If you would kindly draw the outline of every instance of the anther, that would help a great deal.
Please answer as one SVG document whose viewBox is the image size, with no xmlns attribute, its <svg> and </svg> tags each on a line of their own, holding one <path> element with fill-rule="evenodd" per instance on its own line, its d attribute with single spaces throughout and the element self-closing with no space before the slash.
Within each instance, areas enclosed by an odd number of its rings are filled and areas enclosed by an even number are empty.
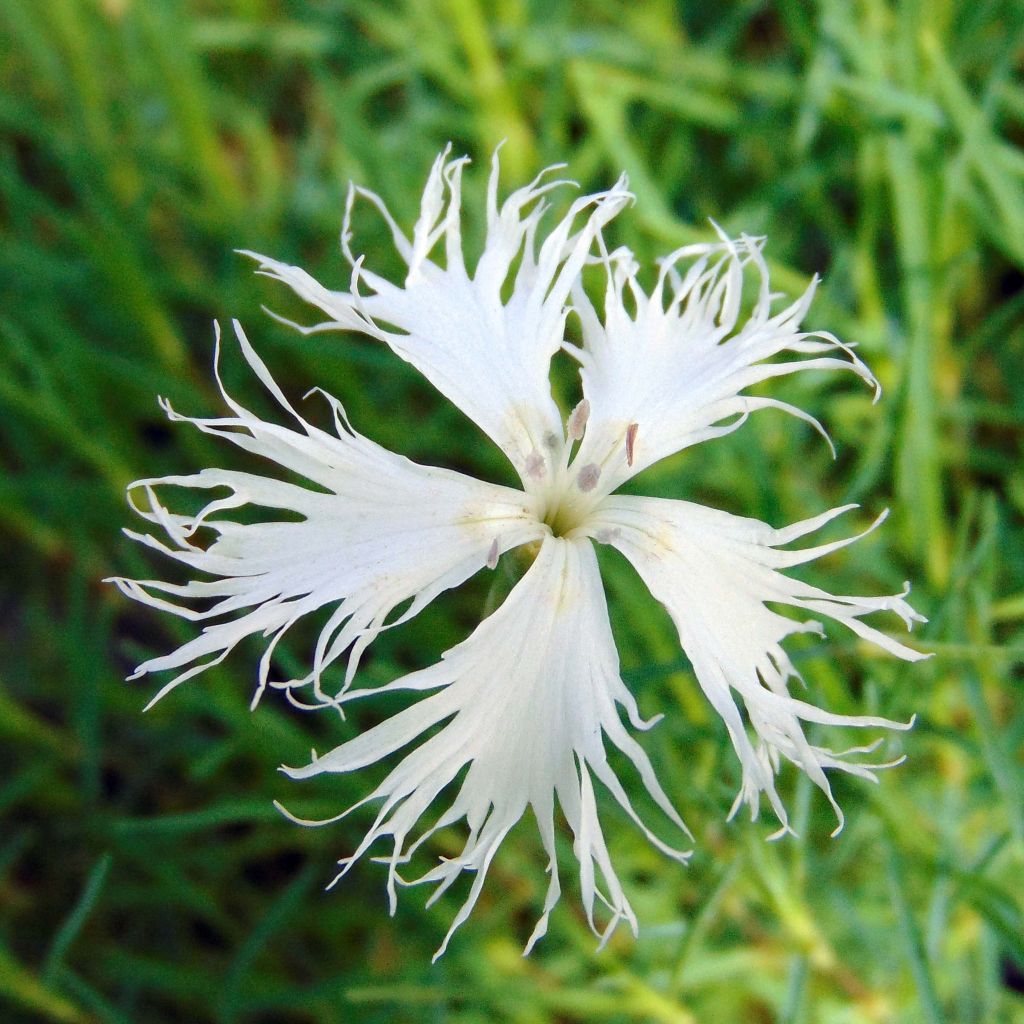
<svg viewBox="0 0 1024 1024">
<path fill-rule="evenodd" d="M 635 443 L 639 428 L 638 422 L 631 422 L 626 430 L 625 443 L 627 466 L 632 467 L 634 461 Z"/>
<path fill-rule="evenodd" d="M 577 484 L 580 490 L 585 493 L 592 491 L 597 485 L 600 475 L 600 467 L 593 463 L 589 463 L 581 469 L 577 479 Z"/>
<path fill-rule="evenodd" d="M 487 556 L 486 566 L 489 570 L 493 570 L 497 567 L 499 556 L 499 542 L 497 537 L 494 537 Z"/>
<path fill-rule="evenodd" d="M 539 480 L 543 478 L 546 471 L 546 467 L 544 458 L 538 451 L 533 451 L 528 457 L 526 461 L 525 468 L 527 473 L 532 479 Z"/>
<path fill-rule="evenodd" d="M 579 441 L 583 438 L 590 412 L 590 403 L 586 398 L 580 401 L 571 414 L 567 424 L 568 432 L 570 438 L 575 441 Z"/>
</svg>

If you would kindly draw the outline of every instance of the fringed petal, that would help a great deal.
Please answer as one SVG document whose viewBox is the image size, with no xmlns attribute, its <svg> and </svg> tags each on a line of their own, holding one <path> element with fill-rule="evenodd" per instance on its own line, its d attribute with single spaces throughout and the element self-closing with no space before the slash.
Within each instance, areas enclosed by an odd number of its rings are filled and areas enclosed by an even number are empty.
<svg viewBox="0 0 1024 1024">
<path fill-rule="evenodd" d="M 380 198 L 362 189 L 351 189 L 342 243 L 352 265 L 350 291 L 330 291 L 300 269 L 254 253 L 246 253 L 258 262 L 261 273 L 286 283 L 302 298 L 327 314 L 330 320 L 306 331 L 345 329 L 360 331 L 383 341 L 414 366 L 503 449 L 531 493 L 548 487 L 564 440 L 561 419 L 549 387 L 550 360 L 562 344 L 566 301 L 598 231 L 630 200 L 623 177 L 611 190 L 578 199 L 537 248 L 538 226 L 548 206 L 542 196 L 563 182 L 543 180 L 548 171 L 498 205 L 498 160 L 495 154 L 488 192 L 486 241 L 473 272 L 466 269 L 461 240 L 461 175 L 468 158 L 448 160 L 448 148 L 436 159 L 423 195 L 421 213 L 410 240 L 398 229 Z M 353 201 L 359 196 L 367 198 L 385 215 L 399 252 L 409 269 L 401 286 L 367 270 L 351 253 L 349 219 Z M 444 266 L 432 255 L 443 242 Z"/>
<path fill-rule="evenodd" d="M 881 765 L 847 760 L 846 755 L 810 744 L 803 733 L 803 721 L 835 726 L 909 728 L 904 724 L 873 716 L 846 716 L 827 712 L 790 695 L 788 682 L 798 675 L 780 644 L 790 633 L 822 631 L 819 622 L 791 620 L 768 608 L 769 603 L 785 605 L 838 621 L 866 640 L 909 662 L 927 657 L 861 621 L 863 616 L 882 609 L 897 613 L 908 627 L 924 619 L 905 602 L 906 593 L 878 598 L 836 596 L 784 575 L 779 569 L 806 562 L 853 542 L 857 537 L 792 552 L 777 548 L 811 532 L 853 506 L 847 506 L 778 531 L 763 523 L 681 501 L 624 496 L 608 497 L 587 523 L 594 536 L 621 550 L 672 617 L 700 685 L 725 724 L 742 765 L 742 787 L 732 813 L 745 801 L 756 819 L 761 795 L 765 795 L 782 824 L 782 832 L 789 831 L 788 818 L 774 783 L 781 757 L 801 767 L 829 798 L 842 827 L 842 813 L 834 799 L 824 769 L 835 768 L 870 779 Z"/>
<path fill-rule="evenodd" d="M 133 677 L 162 670 L 182 669 L 153 700 L 219 661 L 244 638 L 258 633 L 271 638 L 261 661 L 254 704 L 270 681 L 273 648 L 298 619 L 326 606 L 336 606 L 317 640 L 310 673 L 302 679 L 275 682 L 297 701 L 306 687 L 314 702 L 334 701 L 321 691 L 322 671 L 348 651 L 344 689 L 351 680 L 363 649 L 388 625 L 407 620 L 442 591 L 457 585 L 509 549 L 543 535 L 532 500 L 521 492 L 481 482 L 451 471 L 420 466 L 375 444 L 351 429 L 339 404 L 331 398 L 337 434 L 325 432 L 304 420 L 285 398 L 235 322 L 235 331 L 248 364 L 297 425 L 292 428 L 261 420 L 223 392 L 233 416 L 203 419 L 179 415 L 165 403 L 170 419 L 189 423 L 304 478 L 318 489 L 242 472 L 209 468 L 195 474 L 137 481 L 128 491 L 134 510 L 167 538 L 129 532 L 132 537 L 210 578 L 181 583 L 113 579 L 127 596 L 192 621 L 208 622 L 201 634 L 173 652 L 140 664 Z M 224 491 L 197 513 L 177 514 L 165 505 L 164 490 Z M 272 514 L 268 522 L 237 522 L 231 513 L 253 507 Z M 401 605 L 412 602 L 393 623 L 388 619 Z M 275 511 L 289 513 L 286 521 L 272 518 Z"/>
<path fill-rule="evenodd" d="M 600 472 L 600 490 L 588 499 L 591 505 L 643 469 L 665 457 L 704 440 L 735 430 L 755 409 L 778 408 L 800 417 L 828 438 L 818 421 L 791 405 L 746 394 L 747 389 L 764 380 L 807 370 L 850 370 L 878 391 L 877 381 L 849 347 L 828 334 L 804 332 L 800 327 L 818 283 L 816 278 L 797 301 L 774 315 L 767 268 L 761 250 L 763 240 L 744 237 L 734 241 L 723 237 L 720 243 L 685 247 L 665 259 L 650 296 L 639 287 L 632 255 L 623 249 L 603 258 L 609 272 L 602 321 L 577 282 L 572 300 L 583 327 L 583 346 L 565 346 L 580 363 L 584 394 L 592 409 L 588 427 L 575 461 L 575 468 L 593 464 Z M 740 321 L 744 266 L 753 265 L 759 280 L 759 290 L 750 318 Z M 680 261 L 691 261 L 685 275 L 678 272 Z"/>
<path fill-rule="evenodd" d="M 613 868 L 598 818 L 591 776 L 596 776 L 659 849 L 683 861 L 689 855 L 660 841 L 640 819 L 606 759 L 604 736 L 632 763 L 647 793 L 677 828 L 686 829 L 656 779 L 647 756 L 625 728 L 618 709 L 639 723 L 635 702 L 622 682 L 592 543 L 546 537 L 532 566 L 504 603 L 468 639 L 446 653 L 440 663 L 370 692 L 437 690 L 400 713 L 300 768 L 284 769 L 293 778 L 354 771 L 418 741 L 367 799 L 384 801 L 374 823 L 355 853 L 342 862 L 342 875 L 378 838 L 391 837 L 392 853 L 379 859 L 388 865 L 393 910 L 395 884 L 434 884 L 434 900 L 465 871 L 476 872 L 471 889 L 437 955 L 477 901 L 492 857 L 506 835 L 530 806 L 537 820 L 551 875 L 542 915 L 527 944 L 527 952 L 546 930 L 548 917 L 560 894 L 554 846 L 554 795 L 573 833 L 586 917 L 603 944 L 621 919 L 636 931 L 636 919 Z M 397 872 L 431 833 L 465 818 L 468 834 L 463 851 L 410 881 Z M 425 812 L 461 776 L 453 801 L 417 840 L 409 836 Z M 609 909 L 609 919 L 601 926 L 595 920 L 595 897 Z M 342 700 L 352 700 L 366 694 L 353 688 Z"/>
</svg>

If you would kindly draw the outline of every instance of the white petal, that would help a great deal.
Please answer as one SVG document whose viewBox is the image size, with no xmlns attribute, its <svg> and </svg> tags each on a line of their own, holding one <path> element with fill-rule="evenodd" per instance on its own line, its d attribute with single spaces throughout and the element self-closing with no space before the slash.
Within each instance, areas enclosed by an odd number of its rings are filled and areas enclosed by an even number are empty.
<svg viewBox="0 0 1024 1024">
<path fill-rule="evenodd" d="M 129 499 L 140 516 L 166 533 L 166 542 L 142 533 L 129 535 L 212 578 L 183 584 L 119 579 L 114 581 L 128 596 L 194 621 L 218 620 L 176 651 L 140 665 L 134 676 L 166 669 L 184 669 L 156 697 L 220 660 L 243 638 L 258 633 L 272 638 L 261 663 L 256 701 L 268 682 L 273 648 L 295 620 L 324 606 L 336 605 L 317 642 L 312 672 L 304 679 L 277 684 L 293 690 L 311 684 L 319 699 L 321 671 L 349 650 L 347 685 L 367 644 L 381 631 L 396 608 L 412 599 L 398 621 L 406 621 L 443 590 L 457 585 L 507 550 L 543 535 L 531 499 L 521 492 L 473 480 L 455 472 L 420 466 L 371 442 L 351 429 L 339 404 L 331 398 L 337 434 L 328 433 L 302 420 L 279 390 L 236 322 L 235 330 L 247 362 L 296 423 L 298 430 L 261 420 L 222 392 L 234 415 L 210 420 L 181 416 L 164 403 L 171 420 L 188 422 L 309 480 L 318 490 L 249 473 L 210 468 L 193 475 L 139 481 L 129 489 Z M 165 507 L 159 493 L 165 488 L 224 491 L 196 514 L 175 514 Z M 246 506 L 290 513 L 285 520 L 235 522 L 227 513 Z M 211 544 L 196 542 L 205 529 L 215 537 Z M 145 505 L 135 504 L 135 491 L 145 494 Z"/>
<path fill-rule="evenodd" d="M 612 495 L 592 516 L 587 528 L 627 556 L 654 595 L 669 611 L 702 689 L 724 721 L 742 764 L 743 782 L 734 811 L 741 800 L 748 803 L 755 818 L 763 792 L 787 831 L 789 822 L 773 782 L 780 755 L 803 768 L 830 799 L 842 825 L 842 815 L 831 794 L 823 768 L 835 768 L 873 779 L 872 769 L 886 766 L 844 760 L 843 754 L 808 744 L 801 723 L 806 721 L 832 725 L 903 729 L 906 725 L 871 716 L 844 716 L 827 712 L 789 695 L 788 679 L 798 675 L 779 643 L 791 633 L 822 630 L 818 622 L 796 622 L 768 608 L 768 603 L 784 604 L 834 619 L 896 656 L 912 662 L 926 657 L 860 621 L 872 611 L 891 610 L 908 625 L 923 620 L 904 600 L 905 594 L 876 598 L 834 596 L 781 574 L 778 569 L 805 562 L 852 542 L 857 537 L 800 551 L 780 551 L 777 547 L 813 531 L 852 505 L 778 531 L 765 524 L 682 501 Z M 735 696 L 739 697 L 759 745 L 753 745 Z"/>
<path fill-rule="evenodd" d="M 549 390 L 550 359 L 562 344 L 566 300 L 600 228 L 630 199 L 622 180 L 612 190 L 578 199 L 537 249 L 535 240 L 540 220 L 548 205 L 541 197 L 561 182 L 535 182 L 512 193 L 499 208 L 497 201 L 498 162 L 495 156 L 488 193 L 487 232 L 484 248 L 472 274 L 465 268 L 460 231 L 461 173 L 467 158 L 447 161 L 448 149 L 435 162 L 423 196 L 421 214 L 410 242 L 393 222 L 380 198 L 362 189 L 350 191 L 349 208 L 357 195 L 367 197 L 385 214 L 408 272 L 401 287 L 370 271 L 354 258 L 350 292 L 329 291 L 300 269 L 250 252 L 264 274 L 282 281 L 330 317 L 329 322 L 304 330 L 356 329 L 384 341 L 468 415 L 502 448 L 530 490 L 542 490 L 557 461 L 553 448 L 562 446 L 563 433 L 560 415 Z M 445 253 L 443 266 L 431 256 L 443 240 Z M 349 232 L 347 215 L 344 239 L 348 255 Z M 370 291 L 360 296 L 360 283 Z"/>
<path fill-rule="evenodd" d="M 816 279 L 801 298 L 780 313 L 771 314 L 772 296 L 759 240 L 744 237 L 739 240 L 682 249 L 664 261 L 656 286 L 649 296 L 638 286 L 633 258 L 624 250 L 607 257 L 608 276 L 603 325 L 578 283 L 572 298 L 583 325 L 584 347 L 566 346 L 580 361 L 584 393 L 592 409 L 587 432 L 576 459 L 576 466 L 597 465 L 602 471 L 600 492 L 607 494 L 647 466 L 695 443 L 736 429 L 750 412 L 767 407 L 782 408 L 825 432 L 809 414 L 778 401 L 747 396 L 744 391 L 760 381 L 804 370 L 849 369 L 877 388 L 877 381 L 849 349 L 830 335 L 801 332 L 800 325 L 815 291 Z M 745 264 L 753 264 L 760 278 L 760 290 L 750 319 L 740 323 L 739 312 Z M 694 260 L 682 277 L 676 267 L 682 258 Z M 776 356 L 816 356 L 767 362 Z"/>
<path fill-rule="evenodd" d="M 469 834 L 463 851 L 407 884 L 436 883 L 435 898 L 465 871 L 477 872 L 470 892 L 439 952 L 473 907 L 498 844 L 530 806 L 538 822 L 552 877 L 542 914 L 527 949 L 545 932 L 548 916 L 559 895 L 554 845 L 553 800 L 555 793 L 575 837 L 574 850 L 580 862 L 582 898 L 592 927 L 605 939 L 623 918 L 636 930 L 636 920 L 612 867 L 597 815 L 591 775 L 602 781 L 629 815 L 661 850 L 681 860 L 688 856 L 665 845 L 640 820 L 606 759 L 602 733 L 631 761 L 649 795 L 678 828 L 685 828 L 657 781 L 647 756 L 619 719 L 620 706 L 634 725 L 643 728 L 634 700 L 621 681 L 594 550 L 588 540 L 569 541 L 548 536 L 535 561 L 501 607 L 438 664 L 373 691 L 350 690 L 345 699 L 394 690 L 438 691 L 302 768 L 284 770 L 295 778 L 354 771 L 419 741 L 365 800 L 384 800 L 375 822 L 354 854 L 342 862 L 342 874 L 381 836 L 392 836 L 392 853 L 380 859 L 388 864 L 392 901 L 399 868 L 434 831 L 465 818 Z M 454 799 L 419 839 L 408 842 L 419 819 L 468 766 Z M 600 932 L 594 920 L 595 895 L 609 908 L 612 917 Z"/>
</svg>

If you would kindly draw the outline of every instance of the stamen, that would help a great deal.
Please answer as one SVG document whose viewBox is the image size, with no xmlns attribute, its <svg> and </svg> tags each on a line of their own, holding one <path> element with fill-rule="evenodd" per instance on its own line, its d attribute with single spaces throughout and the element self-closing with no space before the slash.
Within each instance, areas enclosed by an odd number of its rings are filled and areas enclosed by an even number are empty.
<svg viewBox="0 0 1024 1024">
<path fill-rule="evenodd" d="M 493 540 L 489 550 L 486 562 L 486 566 L 489 570 L 493 570 L 497 567 L 499 556 L 499 541 L 496 536 Z"/>
<path fill-rule="evenodd" d="M 550 451 L 556 451 L 560 446 L 560 437 L 553 431 L 548 431 L 544 437 L 544 444 Z"/>
<path fill-rule="evenodd" d="M 585 398 L 580 401 L 571 414 L 567 424 L 568 433 L 570 438 L 575 441 L 579 441 L 583 438 L 590 412 L 590 402 Z"/>
<path fill-rule="evenodd" d="M 525 468 L 527 473 L 532 479 L 539 480 L 544 477 L 546 470 L 546 466 L 544 458 L 540 453 L 535 450 L 529 456 L 526 461 Z"/>
<path fill-rule="evenodd" d="M 600 475 L 600 467 L 594 463 L 590 463 L 582 468 L 577 479 L 577 484 L 580 490 L 585 493 L 592 491 L 597 485 Z"/>
<path fill-rule="evenodd" d="M 625 437 L 625 443 L 627 466 L 632 467 L 634 461 L 635 443 L 639 428 L 639 425 L 636 421 L 629 424 Z"/>
</svg>

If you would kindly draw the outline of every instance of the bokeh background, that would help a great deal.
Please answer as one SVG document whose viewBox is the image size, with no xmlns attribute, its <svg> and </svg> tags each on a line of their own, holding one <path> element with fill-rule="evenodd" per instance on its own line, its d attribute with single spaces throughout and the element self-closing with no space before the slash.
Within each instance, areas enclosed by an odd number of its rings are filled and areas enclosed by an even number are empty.
<svg viewBox="0 0 1024 1024">
<path fill-rule="evenodd" d="M 1011 0 L 843 0 L 707 3 L 506 0 L 6 0 L 0 18 L 0 1020 L 70 1024 L 330 1024 L 334 1022 L 980 1022 L 1024 1021 L 1024 714 L 1019 669 L 1024 647 L 1024 360 L 1024 84 L 1020 78 L 1023 8 Z M 768 236 L 775 286 L 792 295 L 818 270 L 825 280 L 808 323 L 856 342 L 886 388 L 879 406 L 851 375 L 798 375 L 771 388 L 824 420 L 840 450 L 836 462 L 804 424 L 764 411 L 732 437 L 693 449 L 645 474 L 643 491 L 698 499 L 779 525 L 854 500 L 862 523 L 891 505 L 885 529 L 806 570 L 836 593 L 890 593 L 912 579 L 914 604 L 931 619 L 914 641 L 937 656 L 916 667 L 892 661 L 840 631 L 796 649 L 811 699 L 839 711 L 920 717 L 915 729 L 882 747 L 909 760 L 874 785 L 836 778 L 848 825 L 835 841 L 826 801 L 791 769 L 781 783 L 801 836 L 770 845 L 771 820 L 724 822 L 739 776 L 725 733 L 698 691 L 667 619 L 618 561 L 604 559 L 624 673 L 645 711 L 667 717 L 644 741 L 671 796 L 698 837 L 691 867 L 668 863 L 604 800 L 612 851 L 643 926 L 637 942 L 623 928 L 601 955 L 581 916 L 569 842 L 562 836 L 565 894 L 548 936 L 527 960 L 519 955 L 543 899 L 543 860 L 529 819 L 504 845 L 477 910 L 436 967 L 428 960 L 463 897 L 457 891 L 425 911 L 423 890 L 405 891 L 396 919 L 387 918 L 381 867 L 365 861 L 332 893 L 321 889 L 370 823 L 369 811 L 332 828 L 299 829 L 272 809 L 274 797 L 307 817 L 334 813 L 366 791 L 368 776 L 298 786 L 274 772 L 376 720 L 387 708 L 362 708 L 347 722 L 293 712 L 273 698 L 249 713 L 257 647 L 250 645 L 143 716 L 154 681 L 122 682 L 135 663 L 180 643 L 191 630 L 123 599 L 103 578 L 173 572 L 121 536 L 129 480 L 216 464 L 251 469 L 240 454 L 161 417 L 156 395 L 195 415 L 222 410 L 211 381 L 212 319 L 238 315 L 289 396 L 320 384 L 343 400 L 357 429 L 414 458 L 508 480 L 508 469 L 473 428 L 382 346 L 334 334 L 305 339 L 262 314 L 260 305 L 309 321 L 309 314 L 232 251 L 249 247 L 303 266 L 329 284 L 347 281 L 337 242 L 347 181 L 371 185 L 410 226 L 430 161 L 447 141 L 476 159 L 466 187 L 467 247 L 480 240 L 483 180 L 490 151 L 501 138 L 507 185 L 559 160 L 590 190 L 628 171 L 638 200 L 610 232 L 647 259 L 723 227 Z M 365 667 L 369 683 L 427 664 L 468 632 L 494 594 L 478 579 L 378 645 Z M 368 213 L 357 218 L 357 246 L 377 269 L 399 272 L 384 226 Z M 258 411 L 273 408 L 233 349 L 223 367 L 229 388 Z M 308 659 L 311 629 L 282 651 L 284 669 Z M 455 833 L 434 844 L 434 855 L 457 849 Z"/>
</svg>

